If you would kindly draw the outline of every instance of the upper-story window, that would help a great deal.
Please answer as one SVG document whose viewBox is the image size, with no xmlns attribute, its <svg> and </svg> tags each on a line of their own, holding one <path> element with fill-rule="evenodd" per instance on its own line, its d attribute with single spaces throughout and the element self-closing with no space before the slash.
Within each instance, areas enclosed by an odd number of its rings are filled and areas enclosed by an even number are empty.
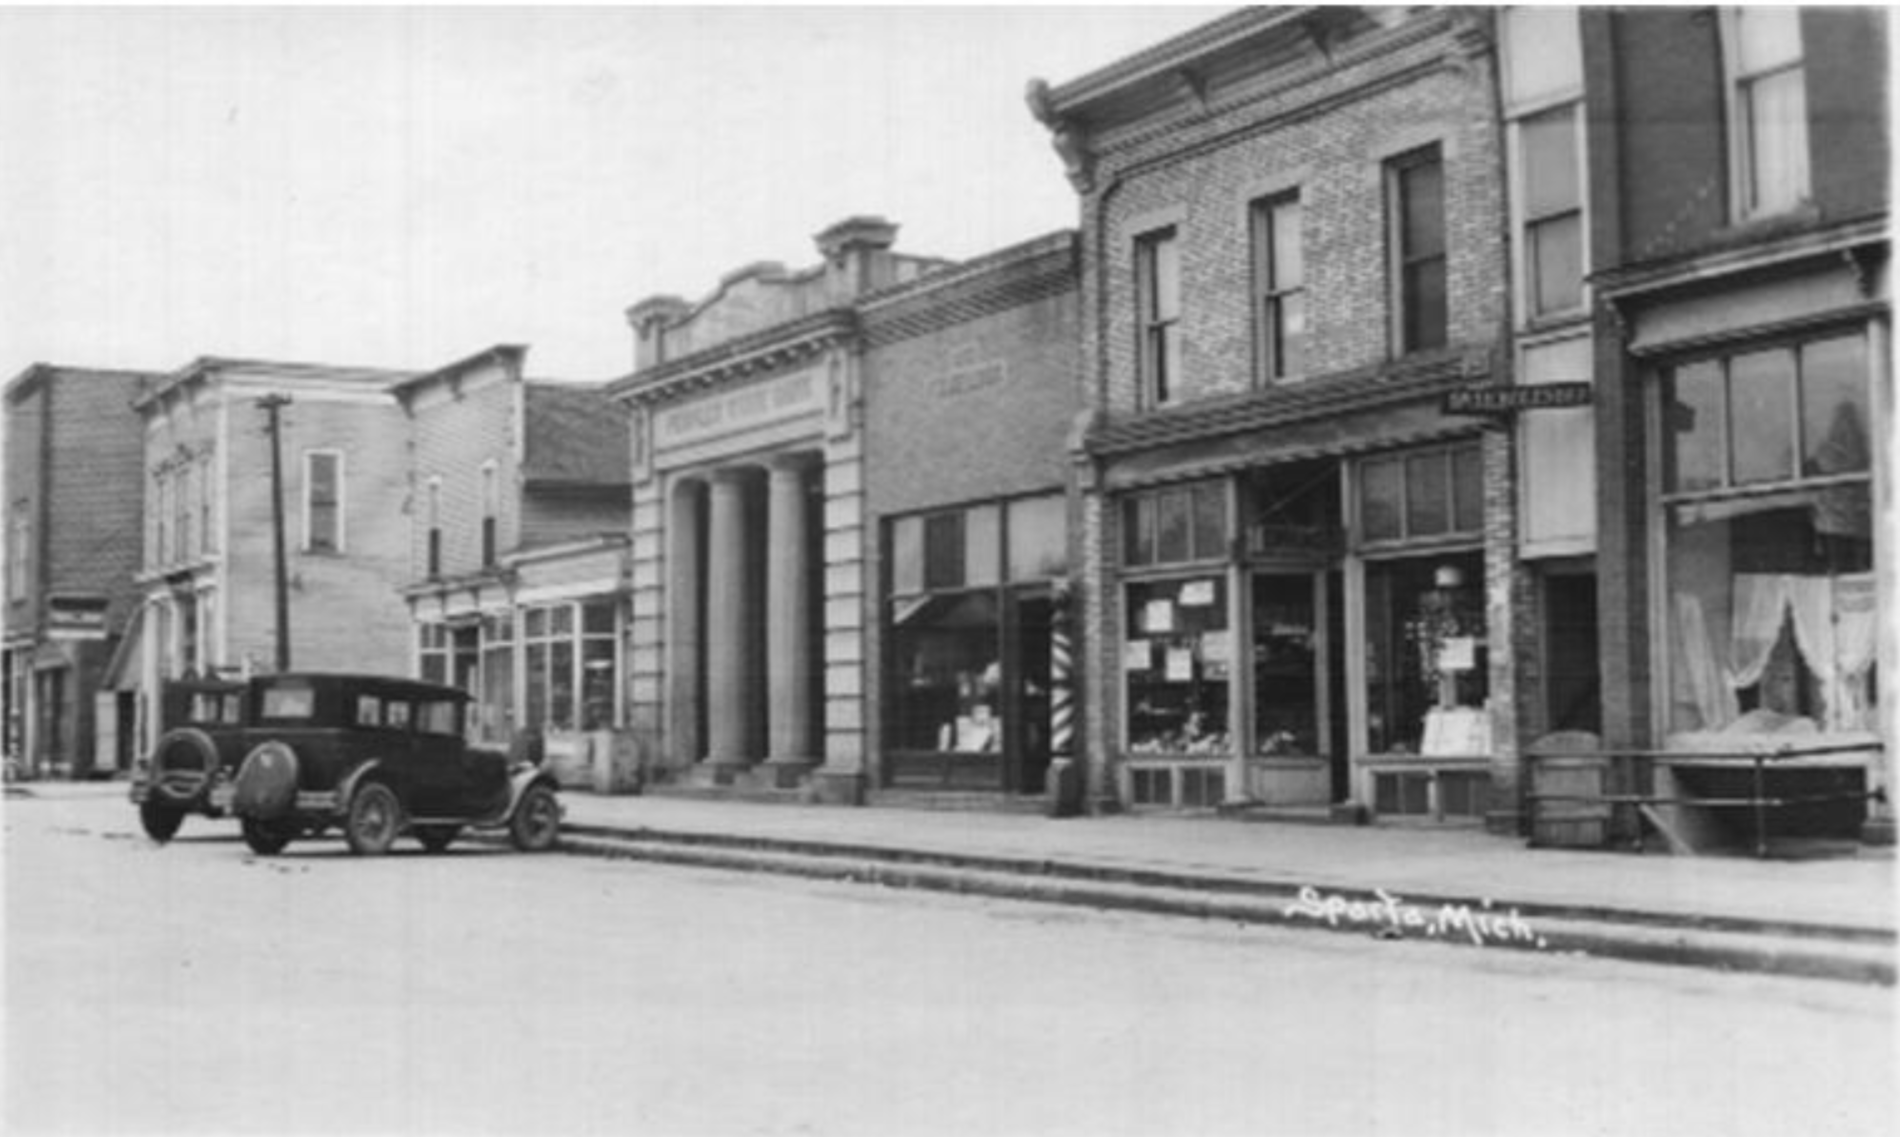
<svg viewBox="0 0 1900 1137">
<path fill-rule="evenodd" d="M 26 598 L 28 578 L 28 559 L 31 535 L 31 517 L 26 511 L 31 507 L 25 499 L 14 503 L 13 512 L 8 522 L 7 570 L 7 584 L 9 600 L 20 600 Z"/>
<path fill-rule="evenodd" d="M 185 462 L 176 468 L 175 478 L 176 482 L 172 503 L 178 555 L 181 560 L 189 559 L 197 554 L 193 523 L 194 519 L 195 467 Z"/>
<path fill-rule="evenodd" d="M 427 482 L 426 497 L 426 575 L 431 578 L 438 577 L 442 570 L 441 496 L 442 482 L 440 477 L 432 477 Z"/>
<path fill-rule="evenodd" d="M 1139 318 L 1141 403 L 1148 407 L 1164 406 L 1178 398 L 1181 367 L 1181 302 L 1179 244 L 1176 229 L 1168 228 L 1141 236 L 1136 243 L 1137 298 Z"/>
<path fill-rule="evenodd" d="M 1522 321 L 1583 310 L 1585 300 L 1583 283 L 1586 267 L 1584 208 L 1581 51 L 1577 11 L 1570 7 L 1509 8 L 1502 14 L 1505 108 L 1509 124 L 1519 310 Z"/>
<path fill-rule="evenodd" d="M 498 555 L 499 475 L 497 465 L 491 460 L 481 467 L 481 494 L 482 512 L 481 531 L 482 565 L 487 568 L 496 564 Z"/>
<path fill-rule="evenodd" d="M 1738 221 L 1796 207 L 1810 197 L 1810 182 L 1804 64 L 1799 10 L 1792 7 L 1749 7 L 1730 10 L 1724 22 L 1728 69 L 1728 111 L 1733 187 Z"/>
<path fill-rule="evenodd" d="M 153 475 L 153 533 L 154 567 L 170 564 L 172 526 L 170 514 L 171 480 L 167 473 L 161 470 Z"/>
<path fill-rule="evenodd" d="M 1258 381 L 1266 383 L 1300 377 L 1304 370 L 1303 351 L 1306 323 L 1300 198 L 1296 190 L 1256 202 L 1251 211 L 1256 373 Z"/>
<path fill-rule="evenodd" d="M 1443 166 L 1439 147 L 1434 143 L 1389 160 L 1386 168 L 1394 346 L 1403 354 L 1446 344 L 1448 316 Z"/>
<path fill-rule="evenodd" d="M 213 519 L 213 489 L 215 465 L 212 454 L 207 453 L 199 461 L 196 482 L 198 499 L 197 504 L 199 516 L 198 528 L 201 551 L 205 553 L 215 553 L 219 547 Z"/>
<path fill-rule="evenodd" d="M 338 451 L 310 451 L 305 453 L 305 550 L 336 552 L 343 549 L 343 457 Z"/>
</svg>

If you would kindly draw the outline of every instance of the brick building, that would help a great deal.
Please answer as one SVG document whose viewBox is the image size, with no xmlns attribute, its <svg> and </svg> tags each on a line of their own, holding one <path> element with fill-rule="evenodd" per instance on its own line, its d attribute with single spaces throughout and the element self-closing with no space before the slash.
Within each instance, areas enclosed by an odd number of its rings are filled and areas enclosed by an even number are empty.
<svg viewBox="0 0 1900 1137">
<path fill-rule="evenodd" d="M 34 364 L 5 387 L 6 634 L 0 690 L 5 758 L 13 773 L 85 776 L 128 767 L 130 739 L 117 731 L 118 701 L 108 693 L 101 707 L 97 697 L 137 604 L 141 511 L 137 489 L 142 477 L 142 427 L 132 404 L 157 377 L 146 373 Z"/>
<path fill-rule="evenodd" d="M 410 373 L 296 363 L 202 357 L 158 381 L 136 404 L 143 419 L 144 549 L 139 650 L 113 678 L 114 685 L 143 693 L 136 707 L 144 745 L 155 744 L 158 724 L 153 697 L 164 680 L 188 675 L 239 674 L 274 668 L 277 649 L 270 443 L 260 398 L 288 397 L 280 413 L 291 666 L 303 670 L 363 670 L 403 674 L 414 657 L 407 611 L 398 589 L 409 579 L 408 425 L 389 388 Z"/>
<path fill-rule="evenodd" d="M 806 789 L 828 800 L 860 801 L 866 780 L 865 689 L 866 544 L 864 380 L 855 301 L 872 292 L 914 280 L 944 263 L 894 252 L 896 226 L 878 218 L 854 216 L 816 235 L 823 264 L 794 273 L 775 263 L 754 264 L 728 274 L 714 294 L 694 306 L 672 296 L 649 297 L 627 311 L 635 336 L 635 371 L 611 389 L 632 414 L 634 490 L 629 684 L 632 717 L 654 782 L 772 792 Z"/>
<path fill-rule="evenodd" d="M 1078 441 L 1083 622 L 1089 639 L 1085 707 L 1089 790 L 1099 807 L 1241 805 L 1486 817 L 1500 830 L 1516 829 L 1520 772 L 1514 654 L 1524 630 L 1511 433 L 1441 409 L 1448 394 L 1512 377 L 1504 154 L 1489 16 L 1461 11 L 1346 7 L 1244 9 L 1057 87 L 1032 84 L 1031 109 L 1049 127 L 1081 201 L 1082 378 L 1093 419 Z"/>
<path fill-rule="evenodd" d="M 954 790 L 993 806 L 1044 792 L 1050 760 L 1064 747 L 1073 694 L 1064 642 L 1074 639 L 1066 608 L 1072 562 L 1067 442 L 1082 406 L 1077 359 L 1080 339 L 1076 236 L 1067 231 L 1015 246 L 866 297 L 857 305 L 863 354 L 866 531 L 877 538 L 866 548 L 867 593 L 864 706 L 868 740 L 880 763 L 869 774 L 881 797 Z"/>
<path fill-rule="evenodd" d="M 614 732 L 626 725 L 623 666 L 630 488 L 628 419 L 600 387 L 527 379 L 523 370 L 526 348 L 501 344 L 394 387 L 408 420 L 410 525 L 405 596 L 414 624 L 414 673 L 430 681 L 454 683 L 477 695 L 470 726 L 477 739 L 506 745 L 526 730 L 544 739 L 558 772 L 568 784 L 613 781 Z"/>
<path fill-rule="evenodd" d="M 1663 750 L 1657 780 L 1669 792 L 1734 797 L 1736 772 L 1685 755 L 1799 747 L 1812 753 L 1774 774 L 1776 794 L 1795 797 L 1892 785 L 1892 743 L 1900 734 L 1892 605 L 1895 581 L 1890 281 L 1887 16 L 1879 8 L 1583 9 L 1581 97 L 1587 109 L 1596 399 L 1597 509 L 1603 739 L 1608 748 Z M 1777 812 L 1776 826 L 1792 833 L 1847 833 L 1892 842 L 1892 807 L 1839 801 Z M 1655 819 L 1688 843 L 1722 839 L 1722 811 L 1681 809 Z"/>
</svg>

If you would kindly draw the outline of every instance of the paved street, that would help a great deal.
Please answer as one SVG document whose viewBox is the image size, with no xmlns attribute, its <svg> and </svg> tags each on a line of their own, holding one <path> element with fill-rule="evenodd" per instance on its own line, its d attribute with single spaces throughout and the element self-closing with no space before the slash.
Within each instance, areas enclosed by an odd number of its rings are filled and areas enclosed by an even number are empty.
<svg viewBox="0 0 1900 1137">
<path fill-rule="evenodd" d="M 349 857 L 339 840 L 295 845 L 281 858 L 252 858 L 229 823 L 192 822 L 164 849 L 144 841 L 123 799 L 94 796 L 6 800 L 6 1132 L 1153 1134 L 1881 1134 L 1893 1132 L 1891 992 L 1870 987 L 1382 941 L 563 856 L 529 857 L 476 845 L 428 858 L 410 843 L 381 861 Z"/>
</svg>

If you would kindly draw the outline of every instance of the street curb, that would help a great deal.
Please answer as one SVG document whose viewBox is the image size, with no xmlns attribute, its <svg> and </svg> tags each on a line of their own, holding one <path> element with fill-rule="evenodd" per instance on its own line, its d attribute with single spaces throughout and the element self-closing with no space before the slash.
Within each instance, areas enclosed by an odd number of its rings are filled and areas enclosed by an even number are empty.
<svg viewBox="0 0 1900 1137">
<path fill-rule="evenodd" d="M 563 828 L 563 849 L 582 854 L 1060 904 L 1353 934 L 1376 938 L 1539 953 L 1545 952 L 1887 986 L 1895 986 L 1895 936 L 1884 929 L 1828 926 L 1505 901 L 1482 897 L 1404 895 L 1347 886 L 1165 872 L 1151 869 L 814 841 L 571 824 Z"/>
</svg>

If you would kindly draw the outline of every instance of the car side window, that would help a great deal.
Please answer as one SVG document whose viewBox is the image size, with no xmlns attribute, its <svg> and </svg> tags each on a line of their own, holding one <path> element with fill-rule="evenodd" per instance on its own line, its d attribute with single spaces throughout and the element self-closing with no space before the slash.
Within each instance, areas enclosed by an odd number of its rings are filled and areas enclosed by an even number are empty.
<svg viewBox="0 0 1900 1137">
<path fill-rule="evenodd" d="M 390 700 L 385 703 L 385 726 L 397 729 L 407 729 L 410 722 L 410 704 L 406 701 Z"/>
<path fill-rule="evenodd" d="M 418 729 L 425 733 L 449 736 L 456 736 L 461 733 L 457 720 L 458 703 L 446 700 L 429 700 L 421 703 L 419 712 Z"/>
<path fill-rule="evenodd" d="M 381 725 L 381 713 L 380 701 L 375 696 L 367 695 L 359 695 L 357 699 L 356 724 L 360 726 L 368 726 L 372 727 Z"/>
</svg>

